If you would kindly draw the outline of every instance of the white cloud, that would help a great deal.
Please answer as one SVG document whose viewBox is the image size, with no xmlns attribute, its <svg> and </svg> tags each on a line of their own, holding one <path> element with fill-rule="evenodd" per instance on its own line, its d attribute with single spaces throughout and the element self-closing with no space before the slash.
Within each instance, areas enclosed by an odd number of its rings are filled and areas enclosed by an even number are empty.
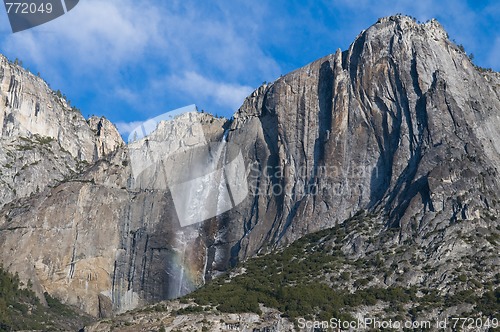
<svg viewBox="0 0 500 332">
<path fill-rule="evenodd" d="M 111 1 L 107 2 L 91 0 L 82 1 L 75 11 L 70 12 L 65 18 L 66 22 L 61 20 L 59 27 L 64 28 L 63 41 L 80 53 L 87 63 L 102 63 L 109 66 L 115 62 L 120 62 L 127 58 L 132 58 L 140 54 L 150 42 L 152 36 L 149 32 L 154 29 L 158 21 L 158 15 L 153 11 L 143 7 L 139 13 L 137 7 L 133 7 L 130 1 Z M 142 7 L 140 1 L 136 4 Z M 89 54 L 89 50 L 95 52 Z"/>
<path fill-rule="evenodd" d="M 229 2 L 221 0 L 206 2 L 171 0 L 164 2 L 149 0 L 85 0 L 64 16 L 34 29 L 6 36 L 0 42 L 1 48 L 12 58 L 17 57 L 37 71 L 56 88 L 60 88 L 74 101 L 84 100 L 92 109 L 81 107 L 85 112 L 114 114 L 114 118 L 123 119 L 123 112 L 128 112 L 126 119 L 149 117 L 157 113 L 193 102 L 204 108 L 227 114 L 240 106 L 243 100 L 260 82 L 272 80 L 283 74 L 319 57 L 335 51 L 337 47 L 346 47 L 359 32 L 380 17 L 400 12 L 416 16 L 420 21 L 440 15 L 447 20 L 441 22 L 454 38 L 483 61 L 490 57 L 489 62 L 498 67 L 498 59 L 493 55 L 489 56 L 492 45 L 487 47 L 488 55 L 481 56 L 484 42 L 474 37 L 478 30 L 475 25 L 481 16 L 469 8 L 466 2 L 460 1 L 455 4 L 448 0 L 442 2 L 405 0 L 398 2 L 383 0 L 375 3 L 365 0 L 354 2 L 346 0 L 324 0 L 319 8 L 317 2 L 306 4 L 293 4 L 274 2 Z M 281 65 L 273 58 L 272 53 L 281 60 Z M 81 95 L 73 96 L 71 89 Z M 488 9 L 495 14 L 495 7 Z"/>
<path fill-rule="evenodd" d="M 131 122 L 118 122 L 115 124 L 120 134 L 124 137 L 128 136 L 131 132 L 143 123 L 143 121 L 133 121 Z"/>
<path fill-rule="evenodd" d="M 237 108 L 248 92 L 253 89 L 248 86 L 278 77 L 281 71 L 276 61 L 264 52 L 260 43 L 265 34 L 259 22 L 263 5 L 232 5 L 225 3 L 198 3 L 187 1 L 154 2 L 150 0 L 85 0 L 67 14 L 40 27 L 9 35 L 2 40 L 1 47 L 8 55 L 22 59 L 25 64 L 29 64 L 54 86 L 68 93 L 68 87 L 80 92 L 85 99 L 89 95 L 99 96 L 100 102 L 93 101 L 93 107 L 107 106 L 107 100 L 118 99 L 137 113 L 150 115 L 152 108 L 169 107 L 161 100 L 169 100 L 168 104 L 177 105 L 200 93 L 208 107 L 219 106 Z M 177 77 L 181 84 L 165 87 L 164 77 Z M 176 98 L 180 95 L 184 96 L 183 101 Z M 88 112 L 104 112 L 94 109 Z"/>
<path fill-rule="evenodd" d="M 159 24 L 160 19 L 158 13 L 144 5 L 143 1 L 133 2 L 128 0 L 116 1 L 85 0 L 79 3 L 77 7 L 65 15 L 57 19 L 37 28 L 10 35 L 4 42 L 4 48 L 12 52 L 22 53 L 32 58 L 31 60 L 41 66 L 50 66 L 50 64 L 69 64 L 78 65 L 82 67 L 101 68 L 117 65 L 129 61 L 135 61 L 144 52 L 146 48 L 156 37 L 156 28 Z"/>
<path fill-rule="evenodd" d="M 227 107 L 235 110 L 241 105 L 245 98 L 247 96 L 253 91 L 253 87 L 236 84 L 230 84 L 209 79 L 195 72 L 186 72 L 181 76 L 177 76 L 177 75 L 169 77 L 166 82 L 169 87 L 175 87 L 193 98 L 197 99 L 201 97 L 206 100 L 213 99 L 218 106 Z"/>
<path fill-rule="evenodd" d="M 140 101 L 140 97 L 138 93 L 133 91 L 130 89 L 123 87 L 119 87 L 114 90 L 114 91 L 113 95 L 128 103 L 129 105 L 133 105 L 139 103 Z"/>
</svg>

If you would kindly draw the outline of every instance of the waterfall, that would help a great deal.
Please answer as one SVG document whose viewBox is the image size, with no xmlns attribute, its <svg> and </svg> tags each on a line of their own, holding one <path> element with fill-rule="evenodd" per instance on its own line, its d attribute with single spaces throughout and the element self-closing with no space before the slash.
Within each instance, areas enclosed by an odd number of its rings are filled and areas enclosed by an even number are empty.
<svg viewBox="0 0 500 332">
<path fill-rule="evenodd" d="M 225 208 L 229 202 L 227 202 L 227 186 L 224 173 L 224 170 L 222 170 L 219 180 L 217 194 L 218 194 L 217 201 L 217 216 L 227 210 L 227 208 Z M 215 159 L 216 165 L 221 165 L 221 167 L 224 167 L 226 161 L 227 149 L 227 139 L 229 131 L 230 130 L 226 129 L 223 135 L 222 140 L 219 147 L 219 155 L 217 155 L 217 159 Z"/>
<path fill-rule="evenodd" d="M 213 212 L 212 217 L 228 210 L 228 204 L 231 204 L 223 168 L 226 162 L 228 129 L 223 134 L 221 142 L 208 145 L 209 149 L 206 162 L 201 163 L 198 165 L 189 165 L 194 174 L 200 174 L 200 169 L 213 176 L 200 177 L 197 186 L 186 189 L 184 197 L 190 206 L 188 213 L 192 214 L 193 220 L 200 215 L 198 210 L 202 209 Z M 176 232 L 176 242 L 173 248 L 175 253 L 169 273 L 171 282 L 170 289 L 170 297 L 180 297 L 194 290 L 200 281 L 205 282 L 205 275 L 208 265 L 208 248 L 195 247 L 196 241 L 200 235 L 200 224 L 198 223 L 182 227 Z M 198 255 L 204 255 L 203 260 L 203 266 L 199 265 L 192 261 L 192 257 L 201 257 Z M 201 280 L 199 279 L 201 271 Z"/>
<path fill-rule="evenodd" d="M 195 246 L 196 240 L 199 236 L 199 232 L 197 228 L 193 227 L 186 227 L 176 231 L 176 242 L 173 247 L 175 254 L 171 262 L 170 277 L 170 282 L 171 282 L 169 294 L 169 298 L 177 298 L 185 295 L 194 290 L 196 286 L 193 277 L 193 269 L 194 267 L 190 259 L 193 255 L 193 250 L 198 250 Z"/>
<path fill-rule="evenodd" d="M 179 283 L 176 297 L 180 297 L 184 295 L 182 292 L 182 288 L 184 284 L 185 267 L 186 261 L 186 255 L 185 257 L 186 252 L 187 242 L 184 238 L 181 242 L 182 247 L 180 256 L 180 260 L 179 265 L 180 263 Z"/>
<path fill-rule="evenodd" d="M 223 134 L 222 141 L 223 143 L 227 143 L 227 138 L 229 133 L 229 129 L 226 129 Z"/>
<path fill-rule="evenodd" d="M 205 246 L 204 253 L 204 264 L 202 274 L 202 276 L 203 286 L 206 282 L 206 275 L 208 263 L 208 246 Z"/>
</svg>

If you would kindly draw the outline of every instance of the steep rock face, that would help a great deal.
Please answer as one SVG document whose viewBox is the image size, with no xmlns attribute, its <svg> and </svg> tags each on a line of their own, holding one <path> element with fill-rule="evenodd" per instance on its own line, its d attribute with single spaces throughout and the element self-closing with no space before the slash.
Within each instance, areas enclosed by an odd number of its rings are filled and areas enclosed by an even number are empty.
<svg viewBox="0 0 500 332">
<path fill-rule="evenodd" d="M 448 39 L 446 33 L 435 20 L 419 25 L 409 18 L 399 16 L 382 19 L 359 36 L 346 52 L 338 51 L 261 87 L 248 97 L 232 121 L 225 122 L 206 115 L 194 114 L 160 125 L 152 135 L 112 154 L 56 187 L 43 189 L 33 197 L 15 200 L 0 212 L 0 243 L 4 249 L 1 260 L 6 267 L 33 281 L 39 292 L 46 290 L 92 314 L 104 316 L 148 303 L 185 294 L 232 265 L 257 253 L 290 243 L 305 234 L 340 224 L 360 210 L 367 210 L 376 217 L 369 234 L 362 229 L 349 232 L 342 241 L 342 250 L 352 259 L 392 252 L 388 264 L 402 271 L 400 275 L 376 277 L 373 283 L 435 286 L 444 291 L 452 291 L 456 264 L 472 271 L 479 259 L 488 267 L 498 266 L 498 258 L 492 255 L 499 245 L 487 238 L 497 233 L 500 149 L 499 142 L 500 79 L 496 73 L 482 72 Z M 160 164 L 154 164 L 137 177 L 131 164 L 135 155 L 148 159 L 147 150 L 154 145 L 164 154 L 174 154 L 201 141 L 198 133 L 192 133 L 184 121 L 196 116 L 203 124 L 205 140 L 220 143 L 224 138 L 239 147 L 247 167 L 248 197 L 236 208 L 195 226 L 180 227 L 168 183 L 169 179 L 181 178 L 187 166 L 182 158 L 167 168 Z M 96 157 L 120 144 L 118 139 L 106 144 L 108 126 L 94 118 L 81 125 L 92 144 L 57 141 L 72 156 Z M 23 120 L 9 120 L 2 132 L 28 131 L 30 124 Z M 497 269 L 483 267 L 477 272 L 483 282 L 491 279 Z M 46 120 L 54 125 L 62 125 L 69 113 L 62 109 L 56 120 Z M 74 135 L 80 131 L 61 129 L 61 135 Z M 47 136 L 52 128 L 38 134 Z M 413 261 L 411 268 L 403 262 Z M 71 139 L 82 142 L 80 136 Z"/>
<path fill-rule="evenodd" d="M 485 193 L 493 193 L 489 200 L 495 199 L 498 186 L 497 166 L 499 161 L 498 130 L 500 126 L 498 112 L 500 108 L 498 75 L 478 71 L 465 54 L 447 39 L 447 34 L 435 20 L 421 25 L 406 17 L 383 18 L 360 35 L 347 51 L 328 56 L 287 75 L 268 86 L 263 86 L 247 99 L 235 117 L 229 139 L 246 148 L 247 158 L 259 161 L 254 199 L 237 210 L 242 216 L 238 235 L 242 235 L 240 259 L 253 254 L 269 243 L 288 243 L 309 232 L 335 225 L 361 209 L 380 211 L 384 214 L 387 226 L 402 227 L 400 242 L 415 236 L 415 232 L 427 231 L 436 215 L 441 214 L 436 223 L 447 223 L 454 220 L 479 218 L 484 208 L 496 215 L 499 210 L 485 200 Z M 250 139 L 256 144 L 243 144 Z"/>
<path fill-rule="evenodd" d="M 104 118 L 91 118 L 88 123 L 77 110 L 69 106 L 66 100 L 52 91 L 43 80 L 0 55 L 0 147 L 0 160 L 2 167 L 0 194 L 0 207 L 18 197 L 24 197 L 41 190 L 81 171 L 85 166 L 107 155 L 124 143 L 113 124 Z"/>
<path fill-rule="evenodd" d="M 26 279 L 31 278 L 35 289 L 40 295 L 45 291 L 96 316 L 104 317 L 149 303 L 186 294 L 204 283 L 207 257 L 206 239 L 208 234 L 212 234 L 207 225 L 187 227 L 180 227 L 170 193 L 166 188 L 165 175 L 177 177 L 186 170 L 176 162 L 172 163 L 168 169 L 164 169 L 162 164 L 154 164 L 135 178 L 131 155 L 148 153 L 149 147 L 162 143 L 174 142 L 162 146 L 156 153 L 168 155 L 177 153 L 197 142 L 220 140 L 224 131 L 223 127 L 225 120 L 215 119 L 211 115 L 193 113 L 179 118 L 175 122 L 161 123 L 155 132 L 145 139 L 130 144 L 127 149 L 121 147 L 114 153 L 92 165 L 79 175 L 26 199 L 21 199 L 7 206 L 0 215 L 0 241 L 4 254 L 1 258 L 3 265 Z M 204 130 L 200 133 L 189 133 L 189 125 L 195 118 Z M 16 252 L 16 259 L 12 260 L 8 254 Z"/>
<path fill-rule="evenodd" d="M 94 143 L 94 160 L 100 159 L 105 156 L 121 147 L 124 143 L 117 129 L 110 121 L 103 117 L 91 116 L 87 121 L 88 125 L 95 135 L 93 139 Z"/>
<path fill-rule="evenodd" d="M 55 138 L 64 149 L 70 152 L 73 157 L 90 162 L 94 161 L 113 150 L 106 150 L 104 154 L 98 152 L 103 149 L 95 149 L 95 133 L 80 113 L 71 108 L 63 97 L 58 97 L 47 85 L 43 80 L 18 66 L 9 62 L 3 55 L 0 59 L 0 79 L 2 112 L 0 112 L 0 133 L 2 137 L 31 136 L 35 134 Z M 116 130 L 112 130 L 113 125 L 103 118 L 100 127 L 104 126 L 108 130 L 106 138 L 109 146 L 120 145 L 121 139 Z M 91 118 L 92 125 L 96 131 L 99 120 Z"/>
<path fill-rule="evenodd" d="M 54 186 L 68 177 L 72 174 L 80 171 L 87 164 L 74 158 L 53 139 L 49 137 L 36 136 L 30 137 L 16 137 L 0 139 L 0 176 L 0 207 L 14 200 L 19 197 L 26 197 L 44 190 L 48 186 Z"/>
</svg>

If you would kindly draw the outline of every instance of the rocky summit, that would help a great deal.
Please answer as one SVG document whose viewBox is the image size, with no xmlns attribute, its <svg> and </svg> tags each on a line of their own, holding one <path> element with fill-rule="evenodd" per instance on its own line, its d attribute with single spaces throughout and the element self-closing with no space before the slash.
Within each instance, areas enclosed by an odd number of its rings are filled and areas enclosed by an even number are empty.
<svg viewBox="0 0 500 332">
<path fill-rule="evenodd" d="M 208 282 L 234 278 L 226 276 L 209 281 L 238 265 L 238 275 L 259 271 L 240 265 L 251 257 L 281 253 L 306 235 L 320 231 L 328 232 L 285 257 L 300 261 L 308 250 L 322 252 L 322 257 L 343 257 L 333 271 L 320 273 L 324 285 L 349 292 L 405 288 L 415 304 L 423 290 L 432 290 L 438 298 L 471 292 L 479 296 L 498 289 L 500 228 L 498 220 L 500 205 L 500 74 L 475 66 L 462 49 L 450 41 L 444 28 L 435 20 L 420 24 L 405 15 L 383 18 L 358 35 L 347 51 L 338 50 L 253 91 L 230 121 L 202 113 L 189 113 L 159 124 L 154 133 L 125 145 L 114 126 L 104 118 L 84 119 L 65 99 L 49 89 L 45 82 L 2 57 L 0 69 L 1 94 L 0 111 L 0 244 L 2 248 L 0 259 L 4 267 L 30 283 L 42 299 L 45 292 L 96 317 L 108 317 L 149 304 L 186 295 Z M 164 184 L 183 176 L 183 149 L 202 138 L 208 142 L 236 146 L 244 159 L 248 193 L 237 207 L 199 223 L 181 228 L 175 208 L 175 194 Z M 178 156 L 170 168 L 151 167 L 139 176 L 134 175 L 133 160 L 151 146 L 161 146 L 162 153 Z M 255 302 L 269 307 L 246 311 L 270 313 L 289 311 L 268 299 Z M 450 314 L 466 312 L 475 304 L 455 305 Z M 445 302 L 427 311 L 436 317 L 447 309 Z M 202 133 L 191 133 L 188 124 L 194 119 L 201 124 Z M 213 304 L 216 311 L 217 299 L 198 295 L 198 303 Z M 365 313 L 378 312 L 376 308 L 365 303 Z M 277 316 L 276 323 L 292 326 Z M 230 159 L 232 152 L 221 153 L 222 158 Z M 298 318 L 298 311 L 288 313 L 288 317 Z"/>
</svg>

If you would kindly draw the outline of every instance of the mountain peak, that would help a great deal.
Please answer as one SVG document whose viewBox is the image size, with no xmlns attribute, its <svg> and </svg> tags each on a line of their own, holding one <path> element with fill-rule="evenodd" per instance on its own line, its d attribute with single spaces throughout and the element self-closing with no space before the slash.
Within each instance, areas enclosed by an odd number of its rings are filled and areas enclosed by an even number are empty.
<svg viewBox="0 0 500 332">
<path fill-rule="evenodd" d="M 369 28 L 381 29 L 388 28 L 395 28 L 399 31 L 407 31 L 411 30 L 416 31 L 429 31 L 437 33 L 437 35 L 447 37 L 447 33 L 441 24 L 434 18 L 422 23 L 417 21 L 416 18 L 410 16 L 404 15 L 395 15 L 379 18 L 377 22 L 373 26 Z"/>
<path fill-rule="evenodd" d="M 437 20 L 432 19 L 424 23 L 417 22 L 416 19 L 409 16 L 399 15 L 381 18 L 366 30 L 362 31 L 351 45 L 348 51 L 352 51 L 355 47 L 358 52 L 367 48 L 375 52 L 382 52 L 378 55 L 391 54 L 396 54 L 402 50 L 397 45 L 405 44 L 405 49 L 415 51 L 416 48 L 427 49 L 446 48 L 450 43 L 448 34 L 442 26 Z M 371 46 L 361 47 L 362 44 L 368 44 Z"/>
<path fill-rule="evenodd" d="M 159 163 L 144 169 L 137 182 L 132 172 L 132 150 L 123 147 L 99 162 L 93 159 L 109 132 L 116 131 L 112 125 L 94 117 L 88 122 L 60 106 L 58 100 L 8 66 L 4 66 L 4 77 L 0 80 L 5 111 L 0 114 L 5 139 L 22 130 L 18 141 L 7 141 L 0 148 L 0 161 L 7 190 L 2 195 L 13 202 L 0 211 L 0 244 L 5 254 L 0 256 L 0 262 L 43 291 L 57 295 L 95 315 L 107 315 L 188 292 L 237 263 L 258 253 L 289 244 L 307 234 L 334 227 L 338 236 L 334 244 L 351 263 L 360 258 L 375 263 L 384 255 L 386 263 L 370 271 L 370 286 L 417 286 L 451 294 L 470 286 L 457 283 L 455 266 L 460 262 L 465 279 L 472 277 L 484 284 L 494 281 L 497 269 L 500 207 L 500 177 L 496 168 L 500 165 L 500 94 L 496 77 L 478 70 L 463 51 L 448 40 L 446 32 L 435 19 L 421 25 L 405 15 L 383 18 L 360 34 L 347 51 L 328 55 L 259 88 L 249 96 L 231 122 L 207 120 L 206 143 L 216 142 L 227 132 L 226 141 L 237 146 L 248 168 L 241 172 L 242 181 L 248 180 L 246 199 L 231 210 L 205 221 L 202 225 L 180 229 L 172 193 L 165 184 L 187 174 L 191 164 L 208 169 L 203 160 L 167 165 Z M 189 127 L 163 123 L 157 133 L 162 142 L 170 133 L 178 139 L 165 143 L 165 156 L 200 142 L 190 140 Z M 23 193 L 24 200 L 13 201 L 16 192 L 48 168 L 54 181 L 32 185 L 32 192 Z M 342 281 L 347 289 L 363 287 L 365 275 L 357 267 L 356 278 Z M 147 156 L 149 143 L 156 144 L 152 138 L 134 143 L 138 156 Z M 210 196 L 210 202 L 231 201 L 223 192 Z M 231 160 L 227 144 L 222 145 L 225 164 Z M 56 151 L 59 145 L 70 152 L 60 151 L 55 159 L 45 150 Z M 79 168 L 77 160 L 89 160 L 91 167 Z M 24 137 L 27 130 L 47 137 Z M 25 95 L 29 87 L 34 93 Z"/>
</svg>

